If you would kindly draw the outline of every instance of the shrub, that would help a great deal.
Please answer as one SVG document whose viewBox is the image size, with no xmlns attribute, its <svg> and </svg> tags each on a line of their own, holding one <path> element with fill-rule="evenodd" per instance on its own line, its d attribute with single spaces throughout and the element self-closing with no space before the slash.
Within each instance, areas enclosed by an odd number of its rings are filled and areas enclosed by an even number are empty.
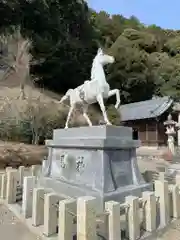
<svg viewBox="0 0 180 240">
<path fill-rule="evenodd" d="M 113 125 L 117 125 L 117 126 L 121 125 L 121 121 L 120 114 L 116 108 L 115 109 L 114 105 L 109 105 L 107 108 L 107 114 L 110 121 Z"/>
</svg>

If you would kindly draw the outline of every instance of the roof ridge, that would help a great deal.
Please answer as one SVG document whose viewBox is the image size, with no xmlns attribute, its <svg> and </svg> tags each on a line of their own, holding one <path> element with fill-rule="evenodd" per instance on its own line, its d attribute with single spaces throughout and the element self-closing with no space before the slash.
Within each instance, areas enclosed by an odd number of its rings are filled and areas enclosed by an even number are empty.
<svg viewBox="0 0 180 240">
<path fill-rule="evenodd" d="M 160 97 L 152 99 L 152 98 L 147 100 L 135 102 L 124 104 L 120 106 L 131 105 L 141 103 L 151 101 L 155 101 L 159 99 L 161 99 L 165 98 L 163 99 L 168 98 L 169 101 L 170 97 L 171 96 L 162 96 L 164 97 Z"/>
<path fill-rule="evenodd" d="M 143 119 L 155 118 L 159 116 L 165 112 L 171 105 L 173 102 L 173 98 L 172 100 L 170 96 L 165 96 L 160 98 L 147 100 L 145 101 L 128 104 L 120 106 L 119 111 L 120 112 L 122 121 L 138 120 Z"/>
</svg>

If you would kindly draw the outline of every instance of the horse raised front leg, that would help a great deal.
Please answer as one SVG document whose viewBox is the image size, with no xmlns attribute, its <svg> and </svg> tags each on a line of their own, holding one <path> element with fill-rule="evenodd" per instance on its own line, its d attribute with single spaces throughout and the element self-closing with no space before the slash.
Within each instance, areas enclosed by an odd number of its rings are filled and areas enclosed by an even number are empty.
<svg viewBox="0 0 180 240">
<path fill-rule="evenodd" d="M 105 123 L 108 125 L 112 125 L 109 120 L 107 116 L 106 110 L 104 104 L 103 98 L 102 95 L 99 94 L 97 97 L 97 102 L 98 102 L 103 115 Z"/>
<path fill-rule="evenodd" d="M 120 101 L 121 103 L 120 98 L 120 94 L 118 89 L 113 89 L 115 90 L 110 90 L 108 94 L 108 98 L 112 96 L 116 95 L 116 101 L 115 108 L 118 109 L 120 105 Z"/>
<path fill-rule="evenodd" d="M 88 106 L 84 106 L 83 109 L 83 115 L 87 122 L 89 126 L 92 126 L 92 123 L 90 119 L 87 114 Z"/>
<path fill-rule="evenodd" d="M 68 127 L 69 121 L 73 111 L 74 107 L 75 106 L 70 106 L 69 112 L 67 118 L 65 126 L 66 130 Z"/>
</svg>

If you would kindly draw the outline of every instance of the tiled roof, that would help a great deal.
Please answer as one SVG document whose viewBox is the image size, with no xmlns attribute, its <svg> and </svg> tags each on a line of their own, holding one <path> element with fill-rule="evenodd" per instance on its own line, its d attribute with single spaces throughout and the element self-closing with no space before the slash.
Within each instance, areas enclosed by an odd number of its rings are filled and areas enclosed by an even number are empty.
<svg viewBox="0 0 180 240">
<path fill-rule="evenodd" d="M 153 118 L 157 117 L 161 115 L 172 105 L 173 101 L 170 97 L 166 96 L 164 97 L 157 97 L 150 100 L 139 102 L 132 103 L 120 106 L 119 110 L 121 117 L 121 121 L 128 121 L 133 120 Z"/>
</svg>

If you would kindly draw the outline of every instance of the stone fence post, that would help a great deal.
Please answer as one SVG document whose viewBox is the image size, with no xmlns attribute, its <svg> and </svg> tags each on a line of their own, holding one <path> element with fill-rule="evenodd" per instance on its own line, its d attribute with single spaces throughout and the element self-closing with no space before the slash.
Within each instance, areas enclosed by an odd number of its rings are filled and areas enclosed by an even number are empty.
<svg viewBox="0 0 180 240">
<path fill-rule="evenodd" d="M 73 239 L 74 221 L 75 223 L 74 218 L 76 218 L 77 211 L 76 207 L 77 208 L 76 200 L 72 199 L 67 199 L 59 202 L 59 222 L 58 226 L 59 226 L 58 236 L 58 240 L 71 240 Z"/>
<path fill-rule="evenodd" d="M 32 165 L 31 168 L 31 175 L 34 176 L 38 176 L 38 172 L 40 171 L 41 167 L 41 165 Z"/>
<path fill-rule="evenodd" d="M 24 177 L 23 185 L 23 189 L 22 204 L 22 213 L 25 218 L 29 218 L 32 217 L 32 213 L 33 197 L 33 189 L 35 188 L 36 178 L 34 176 L 30 176 L 28 177 Z"/>
<path fill-rule="evenodd" d="M 49 237 L 57 232 L 58 222 L 58 215 L 60 218 L 64 216 L 59 216 L 59 201 L 64 199 L 55 193 L 48 193 L 44 195 L 44 230 L 43 234 Z"/>
<path fill-rule="evenodd" d="M 170 219 L 170 214 L 169 197 L 169 193 L 168 182 L 166 181 L 156 180 L 154 186 L 155 184 L 155 196 L 158 197 L 159 201 L 159 205 L 160 219 L 160 226 L 163 227 L 164 227 L 169 223 Z"/>
<path fill-rule="evenodd" d="M 87 196 L 85 197 L 78 198 L 77 203 L 77 239 L 80 240 L 93 240 L 97 239 L 96 228 L 96 198 Z"/>
<path fill-rule="evenodd" d="M 44 223 L 44 201 L 45 189 L 43 188 L 34 188 L 33 193 L 33 198 L 32 215 L 32 222 L 33 226 L 37 226 L 45 224 Z"/>
<path fill-rule="evenodd" d="M 179 189 L 180 187 L 180 176 L 179 172 L 176 176 L 175 180 L 177 185 L 178 185 Z"/>
<path fill-rule="evenodd" d="M 4 199 L 6 198 L 6 194 L 7 184 L 7 177 L 6 173 L 4 174 L 2 174 L 1 177 L 1 198 Z"/>
<path fill-rule="evenodd" d="M 144 204 L 144 209 L 145 219 L 144 226 L 146 230 L 146 231 L 150 232 L 154 232 L 152 231 L 156 230 L 156 199 L 154 192 L 148 191 L 146 191 L 142 193 L 142 196 Z"/>
<path fill-rule="evenodd" d="M 106 202 L 105 205 L 106 212 L 109 213 L 108 220 L 108 239 L 111 240 L 121 240 L 121 235 L 120 218 L 120 203 L 112 201 L 108 201 L 110 202 Z"/>
<path fill-rule="evenodd" d="M 180 216 L 180 199 L 179 186 L 177 185 L 173 185 L 173 184 L 169 186 L 169 190 L 171 191 L 171 198 L 170 198 L 171 200 L 170 205 L 171 215 L 174 219 L 178 219 Z"/>
<path fill-rule="evenodd" d="M 6 174 L 7 174 L 7 178 L 6 195 L 6 199 L 8 204 L 11 204 L 16 202 L 16 197 L 17 187 L 17 183 L 19 180 L 18 170 L 14 169 L 9 169 Z"/>
<path fill-rule="evenodd" d="M 129 240 L 135 240 L 140 238 L 140 227 L 139 210 L 139 198 L 134 196 L 128 196 L 125 198 L 125 202 L 128 206 L 127 211 L 128 231 L 128 234 Z"/>
<path fill-rule="evenodd" d="M 20 166 L 19 169 L 19 174 L 20 176 L 19 181 L 19 185 L 22 186 L 23 184 L 24 175 L 25 167 L 24 166 Z"/>
</svg>

